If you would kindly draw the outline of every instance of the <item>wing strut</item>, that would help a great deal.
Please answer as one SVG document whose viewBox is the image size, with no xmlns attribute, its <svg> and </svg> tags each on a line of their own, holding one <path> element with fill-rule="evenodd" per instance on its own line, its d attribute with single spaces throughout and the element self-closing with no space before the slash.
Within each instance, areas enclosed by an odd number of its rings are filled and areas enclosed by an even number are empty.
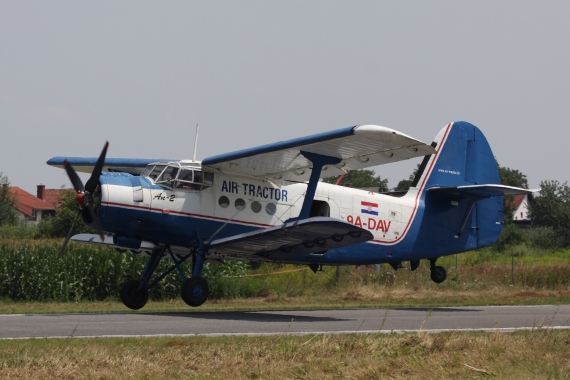
<svg viewBox="0 0 570 380">
<path fill-rule="evenodd" d="M 311 207 L 322 169 L 326 165 L 331 165 L 341 163 L 342 158 L 327 156 L 309 152 L 301 151 L 300 153 L 306 158 L 311 161 L 313 165 L 311 174 L 300 214 L 298 217 L 290 218 L 285 222 L 290 222 L 298 220 L 307 219 L 309 216 Z"/>
</svg>

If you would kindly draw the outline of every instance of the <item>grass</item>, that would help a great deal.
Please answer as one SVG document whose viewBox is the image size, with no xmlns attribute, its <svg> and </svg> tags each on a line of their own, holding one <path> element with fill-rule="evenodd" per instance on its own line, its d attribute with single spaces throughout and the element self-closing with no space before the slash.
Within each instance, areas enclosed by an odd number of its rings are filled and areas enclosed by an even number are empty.
<svg viewBox="0 0 570 380">
<path fill-rule="evenodd" d="M 79 339 L 39 339 L 12 341 L 0 341 L 0 361 L 2 377 L 16 379 L 42 378 L 81 379 L 275 379 L 366 379 L 485 378 L 508 379 L 516 378 L 549 379 L 570 379 L 570 331 L 537 329 L 508 334 L 496 333 L 473 333 L 453 332 L 436 334 L 420 333 L 396 334 L 368 334 L 250 337 L 141 338 L 129 339 L 107 338 Z"/>
</svg>

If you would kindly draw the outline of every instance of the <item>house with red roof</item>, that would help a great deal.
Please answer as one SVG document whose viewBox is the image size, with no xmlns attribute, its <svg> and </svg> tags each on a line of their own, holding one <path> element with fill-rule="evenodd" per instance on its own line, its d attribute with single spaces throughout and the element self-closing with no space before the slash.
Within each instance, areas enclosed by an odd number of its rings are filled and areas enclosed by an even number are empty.
<svg viewBox="0 0 570 380">
<path fill-rule="evenodd" d="M 38 185 L 37 190 L 37 197 L 16 186 L 10 187 L 10 191 L 15 200 L 15 207 L 18 212 L 18 216 L 20 220 L 36 224 L 40 222 L 42 218 L 55 215 L 55 211 L 58 205 L 62 189 L 45 189 L 45 185 Z"/>
<path fill-rule="evenodd" d="M 514 196 L 513 207 L 514 210 L 513 215 L 513 222 L 518 226 L 523 228 L 528 227 L 533 223 L 529 216 L 529 205 L 530 199 L 528 194 L 520 194 Z"/>
</svg>

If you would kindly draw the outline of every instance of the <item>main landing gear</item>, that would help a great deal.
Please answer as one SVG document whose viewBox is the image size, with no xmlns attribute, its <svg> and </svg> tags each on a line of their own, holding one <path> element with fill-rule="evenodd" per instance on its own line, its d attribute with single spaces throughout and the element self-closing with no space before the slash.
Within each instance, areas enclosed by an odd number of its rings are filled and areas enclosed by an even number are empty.
<svg viewBox="0 0 570 380">
<path fill-rule="evenodd" d="M 437 283 L 438 284 L 444 282 L 446 279 L 446 271 L 444 267 L 435 265 L 437 259 L 430 259 L 430 276 L 433 282 Z"/>
<path fill-rule="evenodd" d="M 202 305 L 207 299 L 209 295 L 209 288 L 207 283 L 204 279 L 200 277 L 204 264 L 207 248 L 202 247 L 198 249 L 197 253 L 189 254 L 180 260 L 177 259 L 169 248 L 165 246 L 155 246 L 152 252 L 143 274 L 141 280 L 131 280 L 124 283 L 121 288 L 120 297 L 124 305 L 131 309 L 136 310 L 140 309 L 145 306 L 148 300 L 149 290 L 153 287 L 171 272 L 176 269 L 182 279 L 183 283 L 181 290 L 181 297 L 188 306 L 196 307 Z M 173 265 L 150 284 L 149 281 L 160 261 L 165 255 L 167 251 L 173 261 Z M 179 265 L 185 261 L 192 256 L 192 277 L 187 279 Z"/>
<path fill-rule="evenodd" d="M 446 279 L 446 271 L 444 267 L 435 265 L 437 259 L 430 259 L 430 276 L 432 281 L 438 284 L 443 283 Z M 411 260 L 410 263 L 410 271 L 414 271 L 418 268 L 420 264 L 420 260 Z M 395 271 L 402 267 L 402 262 L 390 262 L 390 264 Z"/>
</svg>

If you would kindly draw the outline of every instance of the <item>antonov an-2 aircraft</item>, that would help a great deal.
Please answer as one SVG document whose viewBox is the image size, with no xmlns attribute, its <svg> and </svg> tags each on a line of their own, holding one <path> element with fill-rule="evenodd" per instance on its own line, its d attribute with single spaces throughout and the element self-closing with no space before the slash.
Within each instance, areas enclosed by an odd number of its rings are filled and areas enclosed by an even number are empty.
<svg viewBox="0 0 570 380">
<path fill-rule="evenodd" d="M 84 222 L 98 230 L 99 235 L 79 234 L 70 238 L 74 241 L 103 245 L 150 256 L 141 279 L 134 279 L 123 284 L 120 292 L 123 303 L 131 309 L 140 309 L 147 303 L 149 290 L 174 269 L 182 277 L 181 297 L 190 306 L 200 306 L 208 299 L 209 286 L 201 276 L 204 263 L 208 261 L 221 263 L 225 260 L 239 260 L 305 264 L 315 271 L 322 265 L 372 264 L 387 263 L 396 268 L 404 261 L 409 261 L 411 270 L 418 268 L 421 259 L 429 260 L 432 280 L 439 284 L 447 278 L 445 268 L 436 265 L 437 258 L 492 245 L 500 236 L 503 223 L 503 196 L 531 192 L 527 190 L 501 185 L 495 158 L 485 137 L 478 128 L 466 122 L 453 122 L 444 127 L 429 145 L 397 131 L 377 125 L 360 125 L 210 157 L 200 162 L 193 160 L 106 158 L 107 143 L 99 158 L 67 157 L 52 157 L 47 164 L 65 169 L 77 193 L 76 202 Z M 324 183 L 319 178 L 344 174 L 350 171 L 422 156 L 423 160 L 409 190 L 401 193 L 383 194 Z M 150 281 L 159 262 L 164 256 L 174 261 L 169 270 Z M 192 261 L 192 277 L 186 277 L 179 265 L 190 257 Z M 75 171 L 92 173 L 85 187 Z M 73 230 L 72 226 L 62 248 L 62 254 Z"/>
</svg>

